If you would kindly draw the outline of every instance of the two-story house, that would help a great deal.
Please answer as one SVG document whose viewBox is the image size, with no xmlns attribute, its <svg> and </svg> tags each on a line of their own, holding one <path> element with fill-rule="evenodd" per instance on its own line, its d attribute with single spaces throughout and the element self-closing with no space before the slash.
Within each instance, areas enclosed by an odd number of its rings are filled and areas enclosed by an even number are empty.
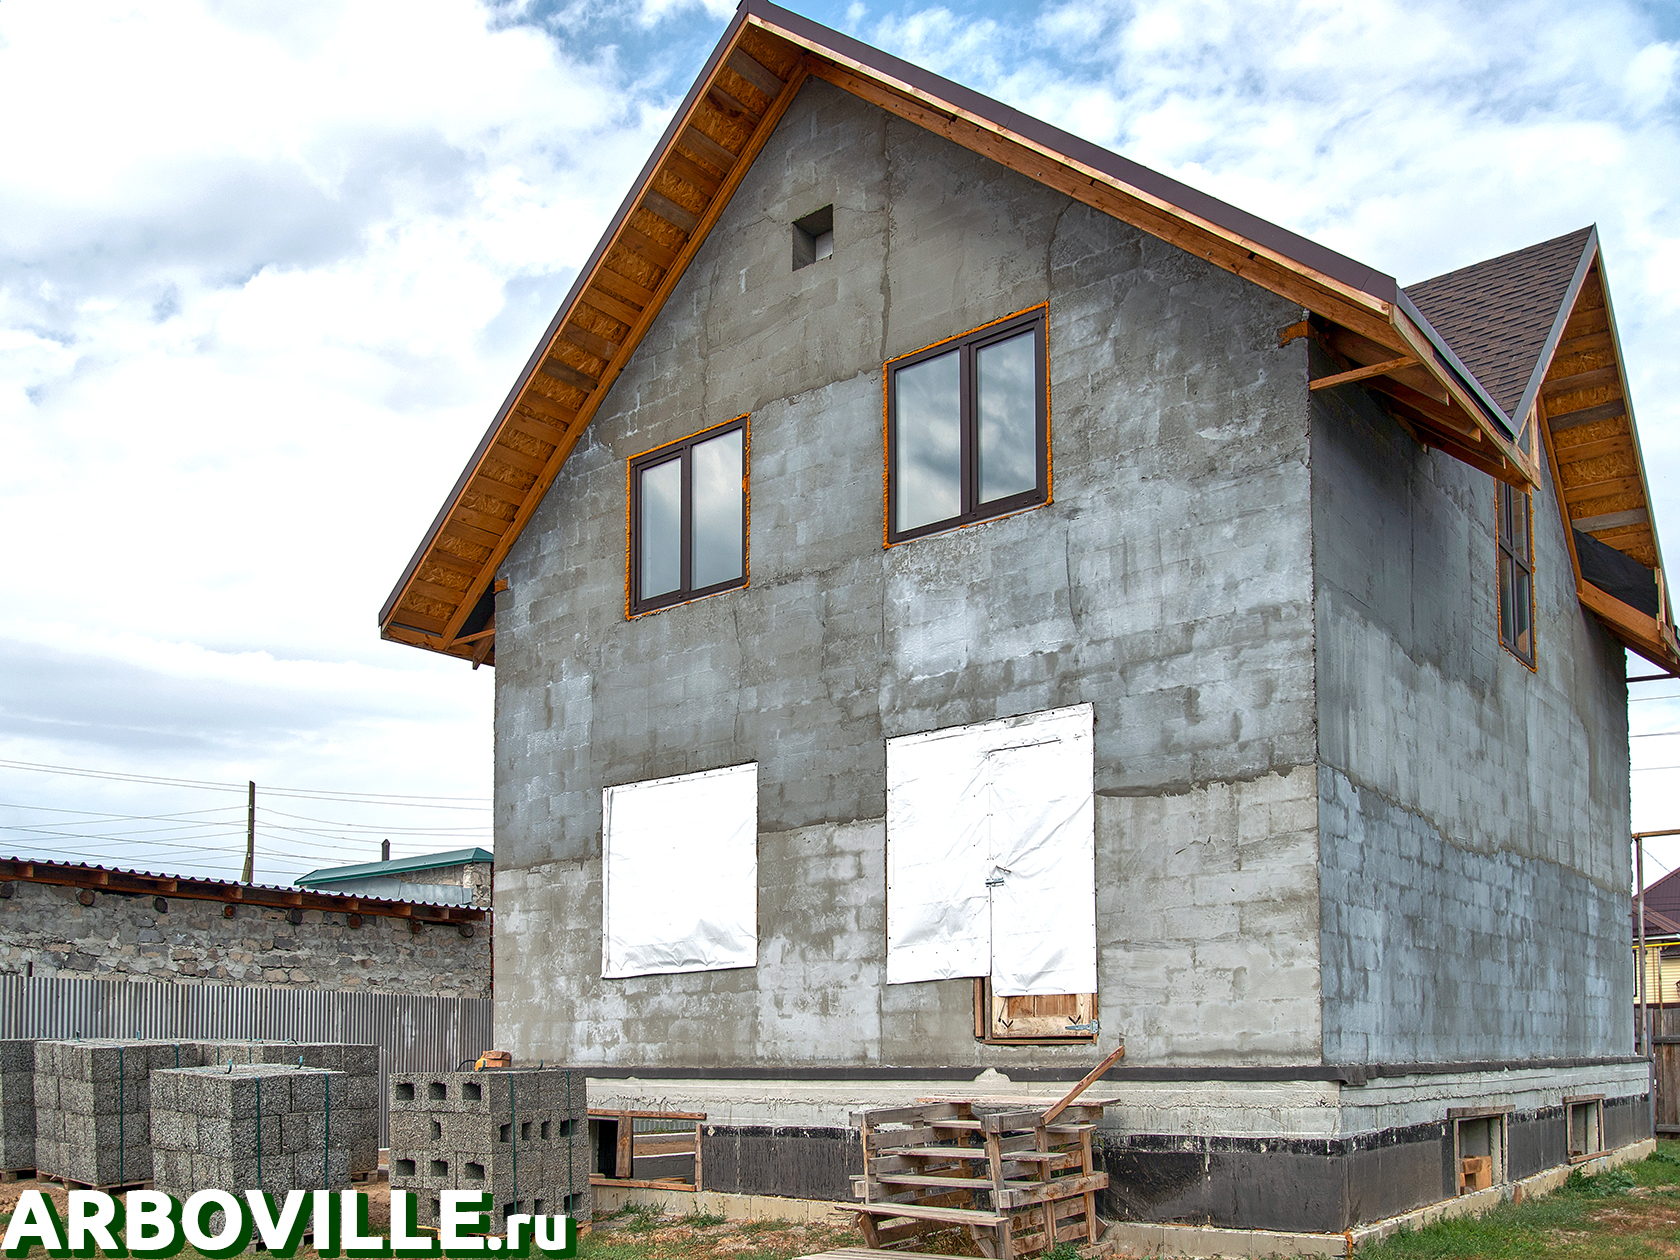
<svg viewBox="0 0 1680 1260">
<path fill-rule="evenodd" d="M 1575 1129 L 1606 1150 L 1650 1135 L 1648 1073 L 1631 1049 L 1626 646 L 1671 673 L 1680 662 L 1597 234 L 1590 228 L 1404 289 L 1391 277 L 763 0 L 745 1 L 588 260 L 380 614 L 385 638 L 495 666 L 496 1031 L 519 1058 L 566 1062 L 708 1115 L 708 1187 L 845 1198 L 856 1160 L 846 1109 L 1001 1074 L 1014 1083 L 1069 1081 L 1123 1040 L 1104 1132 L 1111 1215 L 1331 1232 L 1567 1163 Z"/>
</svg>

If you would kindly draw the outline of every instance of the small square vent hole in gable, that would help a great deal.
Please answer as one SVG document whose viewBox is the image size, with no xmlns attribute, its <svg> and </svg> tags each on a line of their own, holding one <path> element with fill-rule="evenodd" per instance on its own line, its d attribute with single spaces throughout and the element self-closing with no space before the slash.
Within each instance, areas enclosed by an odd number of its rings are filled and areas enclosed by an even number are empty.
<svg viewBox="0 0 1680 1260">
<path fill-rule="evenodd" d="M 816 262 L 830 257 L 834 254 L 833 206 L 829 205 L 793 222 L 793 269 L 797 270 Z"/>
</svg>

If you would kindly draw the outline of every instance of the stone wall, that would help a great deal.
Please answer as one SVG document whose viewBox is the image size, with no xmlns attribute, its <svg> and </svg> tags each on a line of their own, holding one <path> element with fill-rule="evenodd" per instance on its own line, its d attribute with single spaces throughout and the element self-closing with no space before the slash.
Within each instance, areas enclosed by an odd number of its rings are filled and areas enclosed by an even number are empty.
<svg viewBox="0 0 1680 1260">
<path fill-rule="evenodd" d="M 416 933 L 408 920 L 363 913 L 360 928 L 349 926 L 349 915 L 304 909 L 295 925 L 286 909 L 237 905 L 229 918 L 221 901 L 167 897 L 160 911 L 153 896 L 94 891 L 92 906 L 81 905 L 77 889 L 15 879 L 11 897 L 0 899 L 0 973 L 118 978 L 167 982 L 258 983 L 283 987 L 418 992 L 443 997 L 489 997 L 491 992 L 491 947 L 489 923 L 478 923 L 469 939 L 453 926 L 425 925 Z"/>
</svg>

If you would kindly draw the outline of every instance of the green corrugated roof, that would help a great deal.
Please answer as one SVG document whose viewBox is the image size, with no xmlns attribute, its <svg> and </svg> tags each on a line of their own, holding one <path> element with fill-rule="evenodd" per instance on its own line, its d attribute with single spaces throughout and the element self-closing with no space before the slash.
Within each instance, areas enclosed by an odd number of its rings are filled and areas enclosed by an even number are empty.
<svg viewBox="0 0 1680 1260">
<path fill-rule="evenodd" d="M 474 847 L 408 858 L 319 869 L 298 877 L 293 883 L 299 887 L 317 887 L 352 880 L 472 863 L 493 863 L 493 854 L 481 848 Z"/>
</svg>

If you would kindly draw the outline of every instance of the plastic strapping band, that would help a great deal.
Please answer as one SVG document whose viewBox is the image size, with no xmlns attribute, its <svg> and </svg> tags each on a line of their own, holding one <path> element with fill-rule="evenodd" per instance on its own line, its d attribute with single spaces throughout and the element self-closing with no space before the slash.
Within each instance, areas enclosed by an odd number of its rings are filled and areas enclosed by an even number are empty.
<svg viewBox="0 0 1680 1260">
<path fill-rule="evenodd" d="M 514 1100 L 514 1078 L 510 1073 L 509 1078 L 510 1112 L 510 1138 L 512 1150 L 513 1207 L 517 1210 L 519 1203 L 519 1189 L 517 1165 L 517 1157 L 519 1133 Z"/>
<path fill-rule="evenodd" d="M 118 1185 L 124 1184 L 126 1171 L 125 1159 L 126 1151 L 125 1122 L 126 1102 L 124 1060 L 124 1046 L 118 1045 L 119 1086 L 119 1172 Z"/>
<path fill-rule="evenodd" d="M 262 1187 L 262 1116 L 261 1083 L 262 1078 L 259 1074 L 255 1079 L 256 1091 L 256 1143 L 257 1175 L 258 1189 Z"/>
<path fill-rule="evenodd" d="M 323 1077 L 324 1107 L 324 1130 L 323 1137 L 324 1141 L 323 1160 L 323 1189 L 330 1189 L 329 1173 L 330 1155 L 330 1077 Z"/>
<path fill-rule="evenodd" d="M 568 1216 L 572 1210 L 572 1201 L 575 1196 L 575 1123 L 572 1107 L 571 1069 L 567 1069 L 565 1073 L 566 1103 L 566 1121 L 568 1129 L 568 1193 L 565 1211 Z"/>
</svg>

